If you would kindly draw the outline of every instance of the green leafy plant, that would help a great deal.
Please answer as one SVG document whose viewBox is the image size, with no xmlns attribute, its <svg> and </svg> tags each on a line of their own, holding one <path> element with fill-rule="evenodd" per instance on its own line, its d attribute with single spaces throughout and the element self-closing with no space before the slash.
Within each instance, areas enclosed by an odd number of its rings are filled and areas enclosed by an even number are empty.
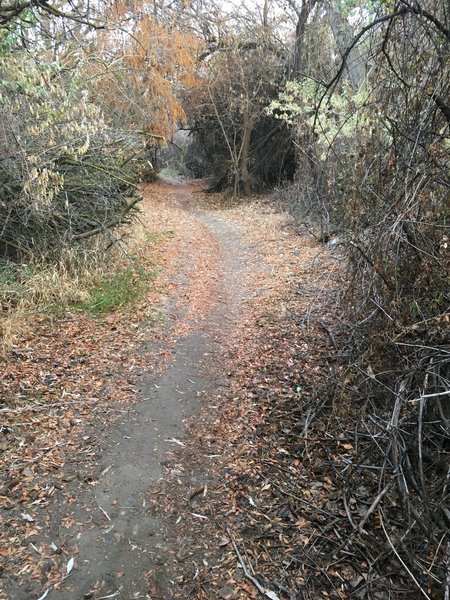
<svg viewBox="0 0 450 600">
<path fill-rule="evenodd" d="M 92 102 L 88 91 L 82 83 L 81 66 L 65 65 L 58 62 L 37 61 L 32 54 L 16 53 L 11 56 L 0 56 L 0 119 L 3 125 L 0 135 L 0 219 L 3 224 L 0 234 L 0 254 L 9 259 L 27 262 L 38 254 L 57 261 L 67 246 L 85 245 L 93 237 L 102 234 L 110 239 L 112 230 L 128 219 L 140 198 L 137 194 L 135 162 L 129 158 L 135 156 L 143 149 L 143 143 L 139 136 L 110 128 L 99 107 Z"/>
</svg>

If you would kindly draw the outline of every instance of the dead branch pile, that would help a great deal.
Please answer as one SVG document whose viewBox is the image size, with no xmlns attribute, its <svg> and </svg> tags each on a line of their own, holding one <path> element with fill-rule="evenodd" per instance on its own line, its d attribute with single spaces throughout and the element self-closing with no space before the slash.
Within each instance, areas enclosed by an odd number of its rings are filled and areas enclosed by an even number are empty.
<svg viewBox="0 0 450 600">
<path fill-rule="evenodd" d="M 371 396 L 352 396 L 345 405 L 332 391 L 342 385 L 341 370 L 346 361 L 345 332 L 328 316 L 324 319 L 324 304 L 304 313 L 296 313 L 296 300 L 287 305 L 292 316 L 278 319 L 255 339 L 252 350 L 248 351 L 245 396 L 253 405 L 249 418 L 256 425 L 247 437 L 246 449 L 235 471 L 233 486 L 236 506 L 231 527 L 238 546 L 258 583 L 278 598 L 317 600 L 322 598 L 370 600 L 446 598 L 450 592 L 449 517 L 448 513 L 450 473 L 447 405 L 449 348 L 435 352 L 433 358 L 423 350 L 418 352 L 416 367 L 410 374 L 418 382 L 422 374 L 422 392 L 418 398 L 410 394 L 411 382 L 403 376 L 392 393 L 396 399 L 382 410 Z M 229 511 L 217 518 L 219 522 L 231 518 Z M 370 369 L 365 381 L 374 381 Z"/>
<path fill-rule="evenodd" d="M 411 12 L 400 21 L 393 19 L 372 51 L 377 88 L 375 97 L 383 126 L 367 141 L 356 162 L 357 177 L 346 217 L 352 284 L 349 300 L 355 320 L 349 326 L 349 364 L 335 398 L 337 404 L 347 405 L 349 396 L 360 405 L 362 414 L 356 434 L 360 448 L 358 462 L 376 466 L 378 494 L 370 511 L 377 515 L 387 553 L 393 553 L 419 595 L 433 598 L 434 587 L 449 595 L 447 536 L 450 524 L 448 506 L 450 475 L 450 426 L 449 415 L 450 381 L 448 204 L 450 183 L 448 173 L 450 163 L 448 115 L 440 99 L 449 97 L 450 73 L 447 60 L 450 39 L 438 28 L 444 13 L 431 1 L 427 6 L 436 19 L 431 26 L 428 17 Z M 360 476 L 358 467 L 348 469 L 352 490 Z"/>
<path fill-rule="evenodd" d="M 298 214 L 317 214 L 338 234 L 349 259 L 349 288 L 344 304 L 346 329 L 339 350 L 345 366 L 336 377 L 331 399 L 319 410 L 309 403 L 297 412 L 298 425 L 291 417 L 289 405 L 274 409 L 297 449 L 299 460 L 318 460 L 335 495 L 344 490 L 337 504 L 328 499 L 319 512 L 307 507 L 294 479 L 284 477 L 282 494 L 294 515 L 301 513 L 308 522 L 324 521 L 312 547 L 302 554 L 314 575 L 324 581 L 337 573 L 342 582 L 336 597 L 375 598 L 450 598 L 450 513 L 448 509 L 450 485 L 450 350 L 449 241 L 450 89 L 448 14 L 442 4 L 431 0 L 417 7 L 406 2 L 395 3 L 399 10 L 384 18 L 365 40 L 370 75 L 365 88 L 340 115 L 346 92 L 337 88 L 343 67 L 320 95 L 320 103 L 328 102 L 329 118 L 316 115 L 317 139 L 301 147 L 302 165 L 312 164 L 306 175 L 300 170 L 296 201 L 288 200 Z M 299 137 L 308 133 L 309 124 L 299 126 Z M 322 133 L 333 142 L 327 146 L 319 137 Z M 333 408 L 331 420 L 324 409 Z M 333 94 L 341 95 L 334 106 Z"/>
</svg>

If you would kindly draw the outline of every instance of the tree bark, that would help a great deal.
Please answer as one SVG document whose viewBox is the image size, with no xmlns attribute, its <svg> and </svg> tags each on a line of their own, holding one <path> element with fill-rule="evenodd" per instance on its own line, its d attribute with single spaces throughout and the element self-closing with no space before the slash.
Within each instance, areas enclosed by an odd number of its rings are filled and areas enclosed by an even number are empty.
<svg viewBox="0 0 450 600">
<path fill-rule="evenodd" d="M 263 11 L 263 27 L 266 28 L 268 27 L 268 23 L 269 7 L 269 0 L 264 0 Z"/>
<path fill-rule="evenodd" d="M 238 174 L 239 180 L 239 187 L 245 196 L 251 196 L 252 192 L 250 173 L 250 146 L 251 136 L 254 125 L 254 120 L 251 116 L 247 116 L 244 120 L 243 131 L 243 135 L 241 144 L 239 166 Z"/>
<path fill-rule="evenodd" d="M 300 76 L 304 70 L 305 64 L 303 53 L 304 45 L 304 40 L 306 25 L 309 17 L 313 9 L 317 2 L 317 0 L 304 0 L 301 9 L 295 8 L 298 19 L 297 18 L 294 51 L 294 76 Z M 294 5 L 290 3 L 292 7 Z"/>
<path fill-rule="evenodd" d="M 347 57 L 346 52 L 351 42 L 352 38 L 348 23 L 339 11 L 335 0 L 327 0 L 325 3 L 326 10 L 330 26 L 340 54 L 343 59 L 346 55 L 345 66 L 353 93 L 357 92 L 364 78 L 364 68 L 362 62 L 362 58 L 357 47 L 353 48 Z"/>
</svg>

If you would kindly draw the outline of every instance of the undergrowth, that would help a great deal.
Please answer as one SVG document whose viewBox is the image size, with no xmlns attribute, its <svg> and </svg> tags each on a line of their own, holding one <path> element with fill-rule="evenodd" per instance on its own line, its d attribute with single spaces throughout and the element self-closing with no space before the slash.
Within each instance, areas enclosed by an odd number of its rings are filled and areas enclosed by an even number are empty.
<svg viewBox="0 0 450 600">
<path fill-rule="evenodd" d="M 129 266 L 119 269 L 111 274 L 103 274 L 94 280 L 88 291 L 88 298 L 77 303 L 74 307 L 94 315 L 102 315 L 116 309 L 121 308 L 131 303 L 135 300 L 144 292 L 148 285 L 155 275 L 155 271 L 149 270 L 145 268 L 134 261 Z"/>
<path fill-rule="evenodd" d="M 90 247 L 88 251 L 68 249 L 58 262 L 51 263 L 38 258 L 28 263 L 19 264 L 12 261 L 6 261 L 0 264 L 0 352 L 4 352 L 14 344 L 18 337 L 26 335 L 34 318 L 38 316 L 53 318 L 60 317 L 69 312 L 85 312 L 94 316 L 100 316 L 116 310 L 126 310 L 146 292 L 156 275 L 157 270 L 151 259 L 151 250 L 159 240 L 169 234 L 149 234 L 144 231 L 135 231 L 126 248 L 113 248 L 107 253 L 100 247 Z"/>
</svg>

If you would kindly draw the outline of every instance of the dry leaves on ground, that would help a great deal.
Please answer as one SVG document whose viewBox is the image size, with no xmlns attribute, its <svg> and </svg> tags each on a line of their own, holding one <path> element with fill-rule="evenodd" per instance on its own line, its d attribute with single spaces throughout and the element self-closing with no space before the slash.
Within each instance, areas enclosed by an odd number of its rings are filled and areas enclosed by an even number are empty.
<svg viewBox="0 0 450 600">
<path fill-rule="evenodd" d="M 104 431 L 119 417 L 132 412 L 134 403 L 139 400 L 139 377 L 144 372 L 161 370 L 171 355 L 171 347 L 181 333 L 192 327 L 204 309 L 198 284 L 192 281 L 204 279 L 207 265 L 190 264 L 189 259 L 193 245 L 198 245 L 203 233 L 193 227 L 188 213 L 174 202 L 166 203 L 166 196 L 172 194 L 170 186 L 155 184 L 146 190 L 142 219 L 143 227 L 137 227 L 132 242 L 138 248 L 141 262 L 159 273 L 146 292 L 131 306 L 97 318 L 77 311 L 55 319 L 45 315 L 31 315 L 25 331 L 14 347 L 0 359 L 1 381 L 1 453 L 0 522 L 2 533 L 0 557 L 0 568 L 20 581 L 39 580 L 41 584 L 58 586 L 64 576 L 69 553 L 76 553 L 76 546 L 69 547 L 66 539 L 48 540 L 37 547 L 34 542 L 42 537 L 52 519 L 52 507 L 62 502 L 70 505 L 77 502 L 77 488 L 94 485 L 100 474 L 96 465 Z M 187 274 L 189 284 L 186 290 L 178 278 L 181 267 L 187 264 L 192 272 Z M 177 315 L 186 306 L 187 318 L 179 320 Z M 62 531 L 73 523 L 60 523 Z"/>
</svg>

